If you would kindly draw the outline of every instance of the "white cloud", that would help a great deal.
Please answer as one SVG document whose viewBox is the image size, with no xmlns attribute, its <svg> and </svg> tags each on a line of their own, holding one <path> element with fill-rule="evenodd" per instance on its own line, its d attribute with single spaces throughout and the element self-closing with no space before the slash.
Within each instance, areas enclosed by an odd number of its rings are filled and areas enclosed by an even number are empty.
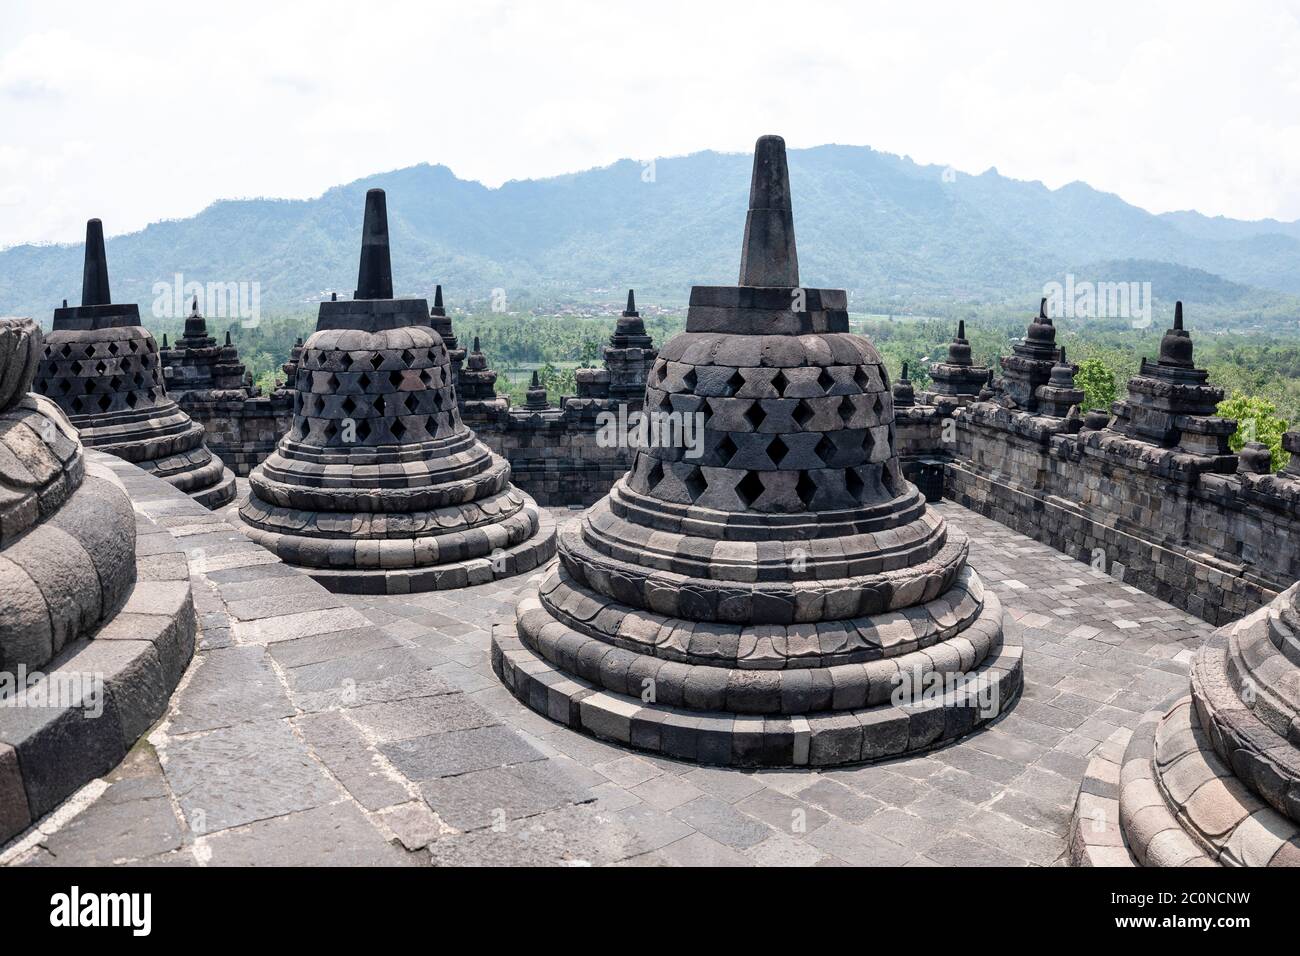
<svg viewBox="0 0 1300 956">
<path fill-rule="evenodd" d="M 563 173 L 631 157 L 681 154 L 703 148 L 746 150 L 762 132 L 781 132 L 792 146 L 855 142 L 972 172 L 989 167 L 1056 187 L 1078 178 L 1154 211 L 1187 208 L 1244 218 L 1300 216 L 1300 17 L 1282 0 L 1236 8 L 1180 3 L 1097 2 L 1084 8 L 1031 3 L 980 5 L 953 2 L 878 8 L 857 3 L 657 1 L 270 3 L 241 0 L 202 9 L 162 2 L 109 5 L 71 0 L 7 2 L 0 51 L 0 243 L 79 239 L 85 218 L 99 215 L 114 234 L 160 219 L 190 215 L 217 198 L 258 195 L 306 197 L 363 175 L 427 160 L 486 183 Z"/>
</svg>

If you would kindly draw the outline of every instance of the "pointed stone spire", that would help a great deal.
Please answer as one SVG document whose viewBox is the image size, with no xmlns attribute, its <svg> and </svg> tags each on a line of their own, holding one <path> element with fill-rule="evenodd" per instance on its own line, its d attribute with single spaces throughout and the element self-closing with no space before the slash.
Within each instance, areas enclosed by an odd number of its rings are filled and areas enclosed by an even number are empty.
<svg viewBox="0 0 1300 956">
<path fill-rule="evenodd" d="M 800 284 L 785 143 L 782 137 L 767 134 L 758 140 L 755 147 L 749 209 L 747 214 L 739 280 L 739 286 L 795 288 Z"/>
<path fill-rule="evenodd" d="M 966 341 L 964 319 L 959 321 L 959 326 L 957 334 L 957 341 Z"/>
<path fill-rule="evenodd" d="M 195 294 L 192 301 L 191 314 L 190 312 L 191 317 L 199 317 L 199 310 L 197 298 L 197 294 Z"/>
<path fill-rule="evenodd" d="M 535 389 L 540 388 L 540 381 L 537 369 L 533 370 L 530 388 Z"/>
<path fill-rule="evenodd" d="M 900 379 L 902 381 L 910 381 L 908 376 L 909 368 L 909 362 L 903 361 Z"/>
<path fill-rule="evenodd" d="M 1193 345 L 1189 332 L 1184 329 L 1183 318 L 1183 304 L 1180 300 L 1176 303 L 1173 327 L 1166 332 L 1162 338 L 1157 364 L 1185 369 L 1195 368 Z"/>
<path fill-rule="evenodd" d="M 232 343 L 230 329 L 226 329 L 224 345 L 226 347 L 231 347 Z"/>
<path fill-rule="evenodd" d="M 163 336 L 162 348 L 165 349 L 169 348 L 168 342 L 168 338 L 166 333 L 164 333 Z"/>
<path fill-rule="evenodd" d="M 473 346 L 472 351 L 476 353 L 481 353 L 480 341 L 478 334 L 475 334 L 473 341 Z"/>
<path fill-rule="evenodd" d="M 90 219 L 87 224 L 84 259 L 82 307 L 111 304 L 109 280 L 102 223 L 99 219 Z"/>
<path fill-rule="evenodd" d="M 386 198 L 384 190 L 376 188 L 368 191 L 366 195 L 362 240 L 357 287 L 353 297 L 359 300 L 392 299 L 393 294 Z"/>
<path fill-rule="evenodd" d="M 431 316 L 442 317 L 446 315 L 446 311 L 444 306 L 442 288 L 440 284 L 436 286 L 434 301 L 431 311 Z"/>
<path fill-rule="evenodd" d="M 1040 320 L 1046 320 L 1049 318 L 1046 313 L 1046 309 L 1047 297 L 1042 297 L 1040 300 L 1040 311 L 1037 318 Z"/>
<path fill-rule="evenodd" d="M 629 288 L 626 307 L 622 315 L 626 317 L 635 317 L 640 315 L 636 308 L 634 296 L 634 290 Z"/>
</svg>

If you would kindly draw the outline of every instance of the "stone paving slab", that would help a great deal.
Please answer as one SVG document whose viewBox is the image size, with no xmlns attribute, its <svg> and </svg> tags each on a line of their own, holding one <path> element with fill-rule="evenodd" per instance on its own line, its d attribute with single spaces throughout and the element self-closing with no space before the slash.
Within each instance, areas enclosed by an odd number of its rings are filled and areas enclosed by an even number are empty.
<svg viewBox="0 0 1300 956">
<path fill-rule="evenodd" d="M 500 865 L 1054 865 L 1065 855 L 1073 799 L 1093 753 L 1186 683 L 1191 652 L 1213 630 L 1208 624 L 954 504 L 941 503 L 940 512 L 971 537 L 971 563 L 1024 630 L 1025 694 L 1013 711 L 974 737 L 923 755 L 864 767 L 756 772 L 703 767 L 630 751 L 565 729 L 521 706 L 491 673 L 489 627 L 511 618 L 521 578 L 456 591 L 397 596 L 345 596 L 345 604 L 330 605 L 322 589 L 256 548 L 190 556 L 191 580 L 203 631 L 196 656 L 164 719 L 120 767 L 0 852 L 6 864 L 141 862 L 153 865 L 287 863 Z M 191 525 L 188 511 L 165 498 L 135 504 L 174 533 Z M 264 574 L 282 602 L 261 601 Z M 212 679 L 228 671 L 237 687 Z M 201 832 L 191 815 L 204 811 Z"/>
</svg>

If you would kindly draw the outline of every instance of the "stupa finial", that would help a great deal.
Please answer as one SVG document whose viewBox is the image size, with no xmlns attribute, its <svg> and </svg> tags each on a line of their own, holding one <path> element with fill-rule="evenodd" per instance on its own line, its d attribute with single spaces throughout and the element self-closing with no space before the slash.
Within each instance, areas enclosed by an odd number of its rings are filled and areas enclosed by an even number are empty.
<svg viewBox="0 0 1300 956">
<path fill-rule="evenodd" d="M 635 303 L 634 294 L 634 290 L 629 289 L 628 292 L 626 308 L 623 313 L 624 316 L 633 317 L 638 315 Z"/>
<path fill-rule="evenodd" d="M 759 138 L 755 147 L 749 207 L 746 222 L 739 281 L 740 286 L 779 287 L 792 288 L 800 286 L 785 142 L 780 136 L 767 135 Z"/>
<path fill-rule="evenodd" d="M 392 299 L 393 294 L 388 226 L 385 191 L 374 187 L 367 192 L 364 217 L 362 241 L 357 288 L 354 295 L 354 299 Z"/>
<path fill-rule="evenodd" d="M 441 284 L 435 286 L 435 296 L 432 310 L 433 314 L 440 316 L 445 315 L 445 309 Z"/>
<path fill-rule="evenodd" d="M 965 340 L 965 330 L 964 319 L 959 321 L 959 327 L 957 333 L 957 340 Z"/>
<path fill-rule="evenodd" d="M 198 305 L 197 294 L 195 294 L 192 299 L 191 316 L 194 317 L 199 317 L 199 309 Z"/>
<path fill-rule="evenodd" d="M 1181 301 L 1176 301 L 1173 329 L 1177 330 L 1183 330 L 1183 305 Z"/>
<path fill-rule="evenodd" d="M 98 218 L 87 221 L 83 276 L 83 288 L 82 307 L 111 304 L 109 280 L 102 223 Z"/>
<path fill-rule="evenodd" d="M 1040 311 L 1037 318 L 1040 320 L 1049 320 L 1046 312 L 1047 302 L 1047 297 L 1042 297 L 1040 300 Z"/>
<path fill-rule="evenodd" d="M 900 379 L 905 381 L 908 380 L 909 363 L 905 360 L 902 364 L 902 369 Z"/>
</svg>

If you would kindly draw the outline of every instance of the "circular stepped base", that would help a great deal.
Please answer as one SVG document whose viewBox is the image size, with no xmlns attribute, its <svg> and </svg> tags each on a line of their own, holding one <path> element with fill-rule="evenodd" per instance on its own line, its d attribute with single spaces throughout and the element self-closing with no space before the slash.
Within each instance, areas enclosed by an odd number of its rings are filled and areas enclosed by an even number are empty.
<svg viewBox="0 0 1300 956">
<path fill-rule="evenodd" d="M 162 715 L 194 652 L 197 624 L 186 557 L 174 538 L 164 529 L 142 515 L 136 515 L 136 550 L 141 569 L 122 606 L 99 630 L 71 642 L 49 663 L 25 675 L 34 682 L 15 696 L 12 687 L 0 686 L 0 845 L 41 818 L 85 784 L 111 770 Z"/>
<path fill-rule="evenodd" d="M 190 493 L 190 497 L 198 503 L 211 510 L 215 510 L 233 502 L 237 494 L 236 478 L 233 472 L 228 468 L 223 468 L 222 475 L 217 483 L 209 487 Z"/>
<path fill-rule="evenodd" d="M 664 756 L 721 766 L 820 767 L 870 762 L 925 751 L 963 737 L 1012 707 L 1022 688 L 1021 647 L 1018 638 L 1008 632 L 980 666 L 969 673 L 957 687 L 918 702 L 798 715 L 767 716 L 678 709 L 607 690 L 557 669 L 520 640 L 516 623 L 496 625 L 492 645 L 492 667 L 511 692 L 531 709 L 573 729 Z"/>
<path fill-rule="evenodd" d="M 556 553 L 556 521 L 545 509 L 538 509 L 526 495 L 528 507 L 537 510 L 538 530 L 528 539 L 488 557 L 482 557 L 425 567 L 360 569 L 332 569 L 293 565 L 333 593 L 360 594 L 402 594 L 455 589 L 482 584 L 528 572 L 546 564 Z M 228 521 L 247 532 L 247 527 L 240 522 L 236 508 L 226 515 Z"/>
<path fill-rule="evenodd" d="M 1132 732 L 1118 731 L 1089 763 L 1075 808 L 1070 837 L 1070 861 L 1075 866 L 1300 866 L 1300 832 L 1294 823 L 1263 803 L 1237 780 L 1211 747 L 1191 696 L 1182 696 L 1163 708 L 1147 713 Z"/>
</svg>

